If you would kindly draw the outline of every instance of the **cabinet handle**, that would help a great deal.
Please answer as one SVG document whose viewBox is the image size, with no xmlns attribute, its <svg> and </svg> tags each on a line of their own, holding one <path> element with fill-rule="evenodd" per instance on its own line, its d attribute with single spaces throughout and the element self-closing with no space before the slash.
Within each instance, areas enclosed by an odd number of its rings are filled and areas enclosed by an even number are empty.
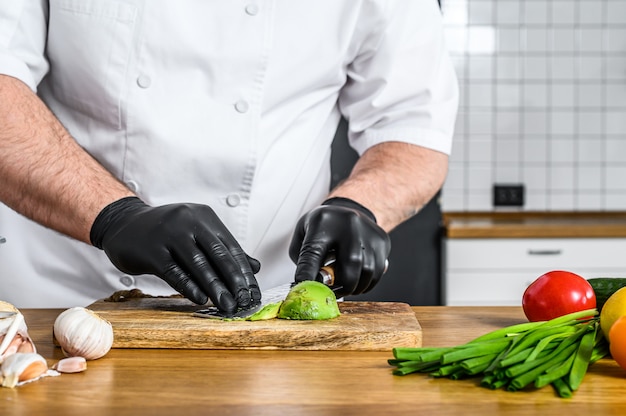
<svg viewBox="0 0 626 416">
<path fill-rule="evenodd" d="M 562 254 L 562 250 L 560 249 L 551 249 L 537 250 L 529 249 L 528 252 L 529 255 L 558 255 Z"/>
</svg>

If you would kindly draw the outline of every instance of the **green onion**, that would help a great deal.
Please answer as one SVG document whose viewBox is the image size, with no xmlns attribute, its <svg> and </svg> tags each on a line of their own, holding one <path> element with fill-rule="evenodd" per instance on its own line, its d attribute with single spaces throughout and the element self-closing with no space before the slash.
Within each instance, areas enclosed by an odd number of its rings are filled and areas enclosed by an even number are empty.
<svg viewBox="0 0 626 416">
<path fill-rule="evenodd" d="M 571 398 L 572 396 L 572 391 L 566 382 L 562 379 L 556 379 L 552 384 L 555 389 L 556 390 L 558 395 L 563 398 Z"/>
<path fill-rule="evenodd" d="M 539 375 L 535 380 L 535 387 L 540 388 L 552 383 L 557 379 L 560 379 L 568 374 L 571 370 L 572 364 L 577 354 L 571 354 L 569 358 L 563 362 L 552 367 L 552 368 L 547 370 L 545 374 Z"/>
<path fill-rule="evenodd" d="M 576 350 L 576 345 L 570 345 L 561 351 L 556 351 L 548 357 L 540 364 L 529 371 L 517 376 L 511 380 L 510 386 L 518 390 L 524 388 L 547 370 L 557 364 L 564 361 Z"/>
<path fill-rule="evenodd" d="M 511 340 L 509 339 L 504 339 L 497 342 L 489 341 L 482 343 L 477 343 L 472 347 L 457 349 L 447 352 L 441 356 L 441 364 L 447 364 L 475 357 L 479 357 L 487 355 L 497 354 L 504 348 L 510 344 Z"/>
<path fill-rule="evenodd" d="M 595 322 L 593 331 L 588 332 L 583 336 L 577 349 L 577 352 L 573 362 L 571 372 L 570 370 L 568 383 L 571 390 L 573 391 L 577 390 L 580 385 L 587 370 L 592 354 L 599 325 Z"/>
<path fill-rule="evenodd" d="M 413 373 L 424 373 L 436 378 L 445 377 L 455 380 L 471 377 L 481 377 L 480 385 L 485 388 L 496 389 L 504 388 L 509 391 L 516 391 L 531 385 L 538 389 L 551 384 L 560 397 L 571 397 L 572 393 L 580 386 L 589 366 L 609 353 L 608 344 L 599 328 L 598 312 L 594 309 L 568 314 L 548 321 L 523 323 L 499 329 L 483 335 L 465 344 L 452 347 L 426 348 L 393 348 L 394 358 L 387 361 L 390 365 L 396 367 L 393 371 L 393 375 L 405 375 Z"/>
</svg>

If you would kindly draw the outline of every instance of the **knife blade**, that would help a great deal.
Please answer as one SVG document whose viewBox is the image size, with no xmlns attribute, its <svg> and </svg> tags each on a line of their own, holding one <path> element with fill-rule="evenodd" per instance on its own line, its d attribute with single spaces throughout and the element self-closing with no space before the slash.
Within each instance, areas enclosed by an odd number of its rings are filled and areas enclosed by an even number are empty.
<svg viewBox="0 0 626 416">
<path fill-rule="evenodd" d="M 254 314 L 268 304 L 275 303 L 284 300 L 291 289 L 298 282 L 292 282 L 283 284 L 267 290 L 263 292 L 261 302 L 249 308 L 237 310 L 234 314 L 226 314 L 214 306 L 198 310 L 193 313 L 193 316 L 214 319 L 244 319 Z M 318 273 L 317 280 L 322 282 L 331 288 L 335 292 L 341 288 L 341 286 L 335 287 L 331 287 L 334 282 L 334 271 L 333 264 L 335 261 L 335 256 L 329 256 Z"/>
</svg>

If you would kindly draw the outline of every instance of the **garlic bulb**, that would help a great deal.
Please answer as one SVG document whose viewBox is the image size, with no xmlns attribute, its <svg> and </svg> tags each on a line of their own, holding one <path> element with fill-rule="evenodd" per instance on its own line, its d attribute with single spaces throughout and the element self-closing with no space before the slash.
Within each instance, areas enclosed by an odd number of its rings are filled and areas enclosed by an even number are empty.
<svg viewBox="0 0 626 416">
<path fill-rule="evenodd" d="M 5 301 L 1 301 L 0 299 L 0 312 L 18 312 L 18 309 L 13 305 Z"/>
<path fill-rule="evenodd" d="M 48 369 L 46 360 L 40 355 L 36 353 L 14 353 L 4 359 L 0 368 L 0 379 L 2 387 L 15 387 L 19 382 L 32 381 L 40 377 L 46 373 Z"/>
<path fill-rule="evenodd" d="M 100 358 L 106 354 L 112 346 L 113 340 L 113 330 L 111 324 L 106 320 L 102 318 L 92 311 L 82 307 L 76 307 L 65 310 L 57 317 L 54 324 L 53 334 L 66 356 L 70 357 L 75 356 L 83 357 L 87 360 L 94 360 Z"/>
</svg>

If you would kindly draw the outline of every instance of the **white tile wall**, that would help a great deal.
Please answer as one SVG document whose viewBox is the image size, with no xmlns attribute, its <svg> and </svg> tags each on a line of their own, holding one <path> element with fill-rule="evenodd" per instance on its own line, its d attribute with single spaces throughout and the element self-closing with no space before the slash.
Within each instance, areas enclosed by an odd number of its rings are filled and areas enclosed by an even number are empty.
<svg viewBox="0 0 626 416">
<path fill-rule="evenodd" d="M 495 209 L 492 205 L 492 187 L 494 183 L 524 183 L 526 192 L 525 210 L 605 211 L 626 210 L 626 0 L 442 0 L 447 40 L 459 79 L 461 94 L 449 175 L 442 192 L 443 211 L 490 211 Z"/>
</svg>

